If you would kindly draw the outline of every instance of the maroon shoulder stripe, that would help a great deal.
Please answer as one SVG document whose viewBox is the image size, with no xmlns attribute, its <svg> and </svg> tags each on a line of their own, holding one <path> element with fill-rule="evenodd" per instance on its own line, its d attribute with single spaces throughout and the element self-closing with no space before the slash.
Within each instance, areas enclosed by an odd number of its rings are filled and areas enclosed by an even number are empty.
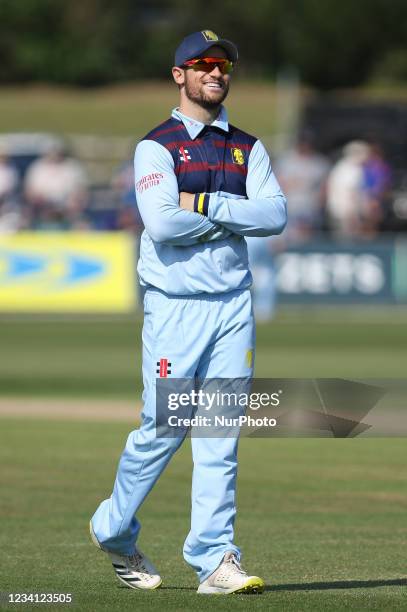
<svg viewBox="0 0 407 612">
<path fill-rule="evenodd" d="M 160 130 L 154 133 L 153 134 L 154 137 L 160 136 L 165 134 L 184 129 L 184 125 L 181 123 L 178 125 L 174 126 Z"/>
<path fill-rule="evenodd" d="M 245 166 L 231 163 L 220 163 L 215 165 L 211 165 L 206 162 L 189 162 L 179 166 L 174 170 L 177 175 L 183 172 L 189 172 L 206 171 L 211 170 L 216 171 L 225 170 L 232 173 L 236 173 L 244 175 L 248 174 Z"/>
<path fill-rule="evenodd" d="M 166 148 L 170 150 L 176 149 L 182 146 L 194 147 L 203 145 L 204 141 L 198 138 L 194 140 L 174 141 L 165 144 Z M 223 148 L 232 149 L 236 148 L 247 151 L 251 150 L 252 146 L 246 143 L 241 144 L 239 143 L 226 143 L 223 141 L 213 140 L 212 142 L 215 147 L 219 148 Z M 157 134 L 162 134 L 166 130 L 163 130 Z M 175 128 L 171 128 L 172 130 Z M 166 131 L 170 131 L 169 129 Z"/>
<path fill-rule="evenodd" d="M 220 165 L 229 172 L 233 172 L 245 175 L 247 174 L 247 168 L 245 165 L 241 165 L 232 163 L 225 163 Z"/>
<path fill-rule="evenodd" d="M 216 147 L 221 148 L 225 147 L 229 149 L 237 148 L 243 150 L 250 150 L 252 147 L 252 145 L 245 143 L 239 144 L 241 143 L 233 143 L 221 141 L 214 140 L 213 143 Z"/>
<path fill-rule="evenodd" d="M 182 147 L 186 147 L 189 148 L 202 145 L 203 141 L 198 139 L 197 139 L 193 141 L 189 140 L 181 141 L 173 141 L 165 144 L 164 146 L 169 150 L 177 149 Z"/>
</svg>

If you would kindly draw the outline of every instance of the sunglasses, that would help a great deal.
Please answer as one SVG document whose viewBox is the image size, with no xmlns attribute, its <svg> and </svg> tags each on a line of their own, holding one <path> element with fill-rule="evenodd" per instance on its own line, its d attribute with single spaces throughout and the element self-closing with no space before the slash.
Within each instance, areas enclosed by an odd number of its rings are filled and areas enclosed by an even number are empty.
<svg viewBox="0 0 407 612">
<path fill-rule="evenodd" d="M 181 67 L 184 68 L 191 68 L 195 71 L 203 71 L 209 73 L 217 66 L 222 74 L 228 74 L 232 72 L 233 68 L 233 62 L 227 59 L 222 58 L 208 57 L 192 59 L 185 62 Z"/>
</svg>

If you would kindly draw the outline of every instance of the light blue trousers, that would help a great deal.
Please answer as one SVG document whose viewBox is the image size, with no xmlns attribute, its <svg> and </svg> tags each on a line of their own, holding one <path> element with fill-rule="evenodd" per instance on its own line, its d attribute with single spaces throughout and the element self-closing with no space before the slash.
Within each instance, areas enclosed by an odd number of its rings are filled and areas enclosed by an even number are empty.
<svg viewBox="0 0 407 612">
<path fill-rule="evenodd" d="M 168 296 L 155 290 L 147 290 L 144 299 L 145 313 L 143 331 L 143 380 L 144 384 L 142 422 L 140 429 L 131 432 L 120 460 L 112 496 L 102 502 L 92 518 L 93 529 L 100 543 L 109 550 L 131 555 L 140 530 L 140 525 L 135 514 L 184 438 L 157 438 L 155 428 L 155 392 L 157 375 L 157 362 L 164 358 L 171 362 L 171 378 L 235 378 L 252 376 L 255 338 L 250 292 L 246 290 L 223 294 L 183 297 Z M 238 439 L 234 437 L 216 438 L 191 437 L 193 462 L 191 528 L 184 545 L 184 559 L 195 569 L 201 582 L 216 569 L 226 551 L 233 550 L 240 559 L 240 552 L 233 542 L 234 529 Z"/>
</svg>

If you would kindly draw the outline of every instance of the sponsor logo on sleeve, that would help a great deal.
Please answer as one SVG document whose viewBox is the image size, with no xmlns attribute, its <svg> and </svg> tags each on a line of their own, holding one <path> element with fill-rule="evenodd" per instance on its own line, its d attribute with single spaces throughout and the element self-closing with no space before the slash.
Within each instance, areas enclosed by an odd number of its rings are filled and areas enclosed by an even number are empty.
<svg viewBox="0 0 407 612">
<path fill-rule="evenodd" d="M 138 193 L 141 193 L 155 186 L 159 185 L 164 177 L 163 173 L 152 173 L 150 174 L 144 175 L 141 179 L 137 181 L 135 186 Z"/>
</svg>

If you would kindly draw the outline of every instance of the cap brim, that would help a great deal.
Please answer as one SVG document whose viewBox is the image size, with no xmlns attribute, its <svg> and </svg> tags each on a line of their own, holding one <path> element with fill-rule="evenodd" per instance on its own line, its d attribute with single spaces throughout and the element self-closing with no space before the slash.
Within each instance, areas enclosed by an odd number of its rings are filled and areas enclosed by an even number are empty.
<svg viewBox="0 0 407 612">
<path fill-rule="evenodd" d="M 203 45 L 199 51 L 194 56 L 188 59 L 193 59 L 203 54 L 210 48 L 215 46 L 220 47 L 225 51 L 227 55 L 229 60 L 233 62 L 236 62 L 238 58 L 238 51 L 236 46 L 230 41 L 223 39 L 217 40 L 209 41 Z"/>
</svg>

